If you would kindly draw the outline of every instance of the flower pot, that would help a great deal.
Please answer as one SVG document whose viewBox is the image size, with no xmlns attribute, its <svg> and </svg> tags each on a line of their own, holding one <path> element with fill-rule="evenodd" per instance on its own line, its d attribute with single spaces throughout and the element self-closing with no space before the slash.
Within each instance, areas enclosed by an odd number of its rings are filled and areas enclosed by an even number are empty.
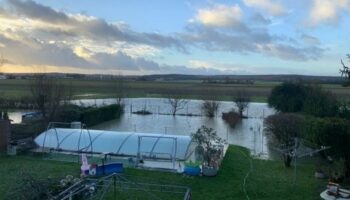
<svg viewBox="0 0 350 200">
<path fill-rule="evenodd" d="M 205 176 L 211 176 L 209 177 L 215 176 L 217 175 L 218 169 L 214 167 L 207 166 L 203 166 L 202 169 L 202 174 Z"/>
<path fill-rule="evenodd" d="M 198 166 L 185 166 L 184 170 L 184 174 L 192 176 L 199 176 L 201 171 L 200 167 Z"/>
</svg>

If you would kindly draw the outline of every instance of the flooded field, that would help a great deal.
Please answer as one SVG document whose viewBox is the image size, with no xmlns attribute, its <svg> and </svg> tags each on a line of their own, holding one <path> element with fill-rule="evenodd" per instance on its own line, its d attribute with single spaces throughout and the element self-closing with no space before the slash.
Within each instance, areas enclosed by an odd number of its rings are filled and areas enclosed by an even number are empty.
<svg viewBox="0 0 350 200">
<path fill-rule="evenodd" d="M 229 144 L 235 144 L 249 148 L 254 155 L 265 158 L 271 157 L 271 153 L 269 150 L 266 136 L 263 131 L 263 121 L 264 117 L 273 114 L 274 110 L 268 107 L 266 103 L 251 103 L 245 114 L 249 117 L 243 120 L 233 129 L 221 119 L 221 113 L 228 111 L 235 107 L 233 102 L 221 101 L 217 117 L 211 118 L 204 117 L 201 108 L 202 101 L 198 100 L 189 100 L 186 106 L 178 112 L 179 115 L 175 116 L 169 115 L 171 108 L 166 99 L 158 98 L 134 98 L 132 99 L 125 99 L 125 114 L 119 119 L 103 123 L 94 127 L 94 129 L 120 131 L 125 131 L 151 133 L 189 135 L 194 132 L 203 125 L 214 129 L 222 138 L 226 139 Z M 84 100 L 74 102 L 86 105 L 100 105 L 113 103 L 114 99 L 100 99 L 98 100 Z M 152 112 L 152 115 L 138 115 L 131 112 L 145 110 Z M 181 116 L 191 114 L 196 116 Z"/>
<path fill-rule="evenodd" d="M 217 117 L 211 118 L 204 117 L 201 108 L 202 101 L 198 100 L 189 100 L 184 108 L 178 111 L 178 115 L 174 116 L 170 115 L 171 108 L 166 99 L 158 98 L 132 98 L 124 100 L 125 108 L 125 114 L 119 119 L 106 122 L 93 127 L 93 129 L 105 130 L 122 131 L 165 134 L 190 135 L 203 125 L 214 129 L 222 138 L 226 139 L 228 143 L 242 146 L 249 148 L 254 155 L 264 158 L 271 158 L 271 152 L 268 147 L 267 138 L 263 131 L 263 119 L 267 116 L 273 114 L 274 110 L 268 107 L 267 103 L 251 103 L 245 113 L 248 118 L 243 120 L 233 129 L 221 119 L 221 113 L 235 108 L 234 103 L 226 101 L 221 101 Z M 114 103 L 115 99 L 86 99 L 73 101 L 73 103 L 86 106 L 96 105 L 99 106 Z M 22 114 L 27 111 L 17 111 L 8 113 L 14 123 L 20 123 Z M 154 113 L 150 115 L 140 115 L 131 113 L 140 110 L 146 110 Z"/>
</svg>

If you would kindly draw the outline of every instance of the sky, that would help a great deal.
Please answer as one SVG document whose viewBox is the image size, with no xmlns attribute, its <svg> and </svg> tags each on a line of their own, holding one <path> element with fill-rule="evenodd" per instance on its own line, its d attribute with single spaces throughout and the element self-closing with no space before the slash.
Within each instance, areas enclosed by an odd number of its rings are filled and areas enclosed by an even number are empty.
<svg viewBox="0 0 350 200">
<path fill-rule="evenodd" d="M 0 0 L 0 55 L 3 61 L 0 69 L 4 72 L 48 72 L 127 75 L 168 74 L 232 75 L 271 74 L 293 74 L 339 76 L 340 60 L 346 61 L 346 54 L 350 52 L 350 0 L 230 0 L 165 0 L 103 0 L 43 0 L 39 1 L 9 0 Z"/>
</svg>

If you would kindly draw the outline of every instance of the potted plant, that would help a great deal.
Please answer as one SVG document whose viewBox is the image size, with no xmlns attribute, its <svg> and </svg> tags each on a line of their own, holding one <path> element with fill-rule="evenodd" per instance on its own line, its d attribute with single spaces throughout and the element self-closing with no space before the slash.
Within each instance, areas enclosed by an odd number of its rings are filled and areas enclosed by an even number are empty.
<svg viewBox="0 0 350 200">
<path fill-rule="evenodd" d="M 217 174 L 219 166 L 222 156 L 224 143 L 226 141 L 217 136 L 216 132 L 212 128 L 208 128 L 205 126 L 200 127 L 195 133 L 192 133 L 192 137 L 193 141 L 197 143 L 197 147 L 196 148 L 197 150 L 201 149 L 201 151 L 199 151 L 203 153 L 203 158 L 202 171 L 203 175 L 208 176 L 214 176 Z"/>
<path fill-rule="evenodd" d="M 195 176 L 199 176 L 201 171 L 200 165 L 201 163 L 196 161 L 196 162 L 191 161 L 189 162 L 185 162 L 185 164 L 184 173 L 188 175 Z"/>
</svg>

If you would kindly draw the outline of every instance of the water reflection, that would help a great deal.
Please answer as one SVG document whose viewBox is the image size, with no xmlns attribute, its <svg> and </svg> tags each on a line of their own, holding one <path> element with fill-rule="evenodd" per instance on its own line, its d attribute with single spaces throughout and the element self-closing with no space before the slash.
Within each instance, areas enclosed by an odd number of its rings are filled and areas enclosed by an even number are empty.
<svg viewBox="0 0 350 200">
<path fill-rule="evenodd" d="M 107 122 L 98 125 L 92 128 L 95 129 L 104 130 L 125 131 L 151 133 L 156 133 L 185 135 L 189 135 L 194 132 L 203 125 L 212 128 L 217 131 L 218 135 L 227 140 L 231 144 L 243 146 L 251 150 L 252 154 L 256 155 L 262 158 L 276 158 L 269 149 L 266 136 L 263 132 L 263 118 L 276 112 L 268 107 L 266 103 L 250 103 L 248 110 L 244 113 L 250 118 L 242 120 L 233 130 L 221 119 L 221 113 L 228 111 L 235 107 L 233 102 L 224 101 L 220 102 L 220 108 L 218 112 L 218 117 L 210 118 L 203 116 L 173 116 L 169 115 L 171 107 L 166 103 L 166 99 L 158 98 L 131 98 L 124 100 L 125 106 L 125 114 L 120 119 Z M 177 112 L 180 114 L 189 114 L 202 115 L 201 106 L 202 101 L 198 100 L 189 100 L 185 108 Z M 72 103 L 88 106 L 95 105 L 99 106 L 114 103 L 114 99 L 87 99 L 83 100 L 76 100 Z M 29 111 L 16 111 L 14 112 L 9 112 L 10 119 L 15 123 L 20 123 L 22 114 Z M 151 115 L 138 115 L 131 112 L 145 109 L 154 113 Z"/>
<path fill-rule="evenodd" d="M 103 130 L 126 131 L 152 133 L 174 134 L 183 135 L 189 135 L 194 132 L 203 125 L 210 127 L 216 130 L 219 136 L 227 140 L 229 144 L 233 144 L 243 146 L 249 148 L 253 154 L 263 158 L 271 158 L 272 154 L 268 147 L 266 135 L 263 132 L 263 118 L 274 113 L 274 110 L 268 107 L 266 103 L 251 103 L 246 113 L 249 117 L 248 119 L 244 119 L 233 129 L 228 126 L 221 118 L 221 113 L 228 111 L 233 108 L 235 108 L 233 102 L 221 102 L 218 117 L 210 118 L 203 116 L 195 116 L 191 117 L 187 116 L 177 116 L 165 115 L 165 113 L 170 113 L 170 106 L 166 103 L 166 99 L 154 98 L 137 98 L 133 99 L 125 99 L 125 106 L 126 113 L 119 119 L 103 123 L 92 128 Z M 202 101 L 196 100 L 190 100 L 185 108 L 178 113 L 183 114 L 190 114 L 203 115 L 200 109 Z M 109 99 L 102 100 L 87 100 L 81 101 L 86 105 L 99 105 L 112 103 L 115 100 Z M 144 109 L 156 113 L 152 115 L 141 115 L 133 114 L 132 111 Z"/>
</svg>

